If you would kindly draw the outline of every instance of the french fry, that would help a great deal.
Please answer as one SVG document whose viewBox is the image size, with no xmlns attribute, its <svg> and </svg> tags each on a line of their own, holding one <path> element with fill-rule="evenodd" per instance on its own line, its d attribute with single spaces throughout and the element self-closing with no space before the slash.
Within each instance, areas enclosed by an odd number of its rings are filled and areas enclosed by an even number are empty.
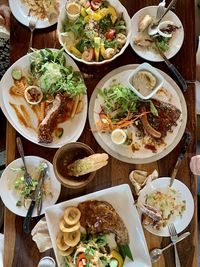
<svg viewBox="0 0 200 267">
<path fill-rule="evenodd" d="M 74 105 L 72 109 L 71 118 L 74 118 L 76 111 L 79 101 L 79 96 L 78 94 L 75 98 Z"/>
<path fill-rule="evenodd" d="M 84 101 L 80 100 L 77 106 L 77 108 L 75 114 L 76 114 L 80 113 L 83 109 L 83 102 Z"/>
</svg>

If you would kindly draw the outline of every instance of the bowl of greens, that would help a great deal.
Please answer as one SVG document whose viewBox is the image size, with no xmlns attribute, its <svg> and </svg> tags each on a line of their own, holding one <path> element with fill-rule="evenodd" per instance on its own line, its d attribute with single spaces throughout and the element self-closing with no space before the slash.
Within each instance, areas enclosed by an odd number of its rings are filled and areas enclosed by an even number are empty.
<svg viewBox="0 0 200 267">
<path fill-rule="evenodd" d="M 100 65 L 113 60 L 124 52 L 130 41 L 131 29 L 131 20 L 125 7 L 117 0 L 110 0 L 108 1 L 102 0 L 96 1 L 80 1 L 74 4 L 77 9 L 78 15 L 74 20 L 74 16 L 69 16 L 68 6 L 73 4 L 73 2 L 67 3 L 63 8 L 59 16 L 57 30 L 59 42 L 70 56 L 79 61 L 89 65 Z"/>
</svg>

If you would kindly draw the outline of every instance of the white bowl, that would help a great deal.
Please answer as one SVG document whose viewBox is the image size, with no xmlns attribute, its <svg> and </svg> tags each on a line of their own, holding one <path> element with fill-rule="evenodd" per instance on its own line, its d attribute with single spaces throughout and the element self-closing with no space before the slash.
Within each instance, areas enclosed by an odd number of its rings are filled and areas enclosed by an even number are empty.
<svg viewBox="0 0 200 267">
<path fill-rule="evenodd" d="M 129 15 L 125 7 L 121 4 L 119 0 L 110 0 L 108 1 L 111 6 L 113 6 L 118 14 L 123 14 L 123 17 L 125 21 L 127 30 L 127 35 L 126 42 L 121 49 L 119 53 L 115 54 L 112 58 L 103 60 L 99 62 L 93 61 L 89 62 L 84 60 L 77 57 L 68 50 L 65 45 L 63 39 L 63 32 L 62 27 L 63 29 L 63 24 L 67 16 L 65 7 L 62 8 L 60 14 L 58 18 L 57 32 L 59 41 L 60 43 L 64 48 L 67 53 L 74 59 L 80 62 L 84 63 L 88 65 L 101 65 L 105 63 L 110 62 L 112 61 L 123 53 L 129 44 L 130 43 L 131 29 L 131 20 Z"/>
<path fill-rule="evenodd" d="M 175 25 L 173 21 L 164 21 L 162 22 L 158 25 L 157 30 L 159 34 L 160 35 L 166 38 L 170 38 L 172 37 L 172 33 L 165 33 L 161 30 L 164 28 L 168 26 L 169 25 Z"/>
<path fill-rule="evenodd" d="M 129 84 L 130 88 L 133 92 L 139 96 L 139 98 L 146 100 L 151 98 L 161 87 L 163 85 L 164 79 L 162 75 L 153 67 L 150 64 L 146 63 L 142 63 L 144 64 L 140 64 L 137 68 L 132 71 L 128 79 Z M 156 80 L 156 84 L 155 85 L 149 94 L 144 96 L 132 85 L 132 80 L 135 75 L 140 71 L 143 71 L 141 70 L 150 72 L 154 77 L 155 75 Z"/>
</svg>

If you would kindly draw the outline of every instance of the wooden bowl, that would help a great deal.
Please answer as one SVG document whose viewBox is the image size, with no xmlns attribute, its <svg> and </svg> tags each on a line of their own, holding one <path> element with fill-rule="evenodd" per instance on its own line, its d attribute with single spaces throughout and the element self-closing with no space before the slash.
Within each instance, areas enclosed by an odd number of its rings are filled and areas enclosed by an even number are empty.
<svg viewBox="0 0 200 267">
<path fill-rule="evenodd" d="M 58 149 L 54 156 L 53 161 L 53 166 L 55 174 L 56 177 L 61 184 L 66 187 L 71 188 L 77 189 L 86 186 L 94 177 L 96 173 L 96 172 L 89 173 L 82 176 L 77 177 L 68 175 L 67 170 L 67 166 L 72 163 L 76 160 L 92 155 L 94 152 L 90 147 L 83 143 L 79 142 L 75 142 L 73 143 L 69 143 L 65 145 Z"/>
</svg>

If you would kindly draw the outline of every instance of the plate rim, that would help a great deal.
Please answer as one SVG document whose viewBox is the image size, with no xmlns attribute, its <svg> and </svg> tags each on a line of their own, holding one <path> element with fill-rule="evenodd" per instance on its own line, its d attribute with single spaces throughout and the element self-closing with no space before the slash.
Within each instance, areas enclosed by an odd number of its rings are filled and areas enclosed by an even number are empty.
<svg viewBox="0 0 200 267">
<path fill-rule="evenodd" d="M 58 186 L 58 190 L 57 194 L 58 194 L 53 202 L 49 204 L 49 207 L 53 205 L 57 202 L 60 195 L 61 189 L 61 185 L 57 179 L 54 173 L 53 168 L 53 164 L 48 160 L 39 156 L 31 155 L 27 155 L 29 156 L 25 156 L 25 160 L 28 161 L 34 158 L 34 160 L 43 161 L 47 162 L 47 163 L 50 167 L 52 169 L 52 173 L 54 177 L 53 180 L 55 180 Z M 9 171 L 9 169 L 12 165 L 14 163 L 18 162 L 23 159 L 20 157 L 18 158 L 17 158 L 8 164 L 1 175 L 0 184 L 1 185 L 6 182 L 6 178 L 3 178 L 5 173 L 5 172 Z M 7 206 L 4 201 L 4 196 L 2 199 L 2 191 L 1 193 L 2 188 L 0 185 L 0 195 L 3 202 L 6 207 L 12 212 L 17 215 L 22 217 L 26 217 L 26 213 L 27 213 L 28 209 L 27 210 L 25 214 L 21 214 L 23 213 L 20 211 L 19 212 Z M 41 213 L 39 216 L 46 214 L 45 213 L 45 211 L 48 207 L 44 208 L 43 207 Z M 38 216 L 38 215 L 33 213 L 32 217 L 38 217 Z M 11 190 L 7 190 L 8 192 L 14 189 L 9 189 Z M 29 164 L 31 163 L 26 162 Z M 12 206 L 15 205 L 14 203 Z M 17 210 L 20 209 L 19 207 Z M 23 162 L 22 163 L 23 165 Z"/>
<path fill-rule="evenodd" d="M 55 144 L 54 142 L 50 143 L 39 143 L 38 140 L 35 140 L 31 137 L 28 138 L 26 134 L 24 134 L 23 128 L 19 127 L 17 127 L 18 121 L 16 122 L 11 118 L 4 104 L 3 95 L 3 90 L 5 90 L 5 88 L 4 89 L 0 90 L 0 106 L 3 112 L 7 119 L 16 131 L 22 135 L 23 137 L 31 142 L 43 147 L 54 148 L 58 148 L 67 143 L 77 141 L 81 135 L 84 129 L 86 123 L 88 110 L 88 99 L 87 86 L 86 89 L 86 93 L 84 96 L 85 105 L 83 106 L 85 107 L 82 112 L 83 112 L 83 119 L 82 121 L 83 125 L 82 129 L 79 132 L 75 137 L 72 136 L 69 141 L 65 142 L 61 144 Z M 3 88 L 2 83 L 3 85 L 5 75 L 10 71 L 11 73 L 11 69 L 21 61 L 29 57 L 31 53 L 23 56 L 13 63 L 7 70 L 0 81 L 0 88 Z M 68 61 L 75 67 L 72 68 L 76 71 L 80 71 L 79 67 L 78 66 L 74 60 L 64 51 L 63 54 Z M 50 50 L 55 51 L 59 51 L 59 49 L 51 48 L 47 48 Z M 40 51 L 46 49 L 44 48 L 36 50 L 36 51 Z M 10 89 L 8 88 L 6 88 L 6 89 Z"/>
<path fill-rule="evenodd" d="M 180 180 L 176 178 L 173 183 L 174 184 L 175 182 L 176 186 L 175 186 L 179 191 L 180 186 L 185 189 L 188 194 L 189 198 L 191 199 L 190 206 L 192 206 L 192 212 L 188 218 L 189 219 L 187 223 L 186 222 L 184 227 L 180 227 L 180 229 L 178 229 L 176 228 L 178 234 L 185 230 L 187 228 L 191 221 L 193 217 L 194 213 L 194 200 L 192 194 L 190 190 L 186 185 L 185 183 Z M 162 176 L 152 181 L 148 184 L 140 191 L 142 193 L 144 192 L 142 191 L 145 187 L 147 188 L 146 191 L 151 185 L 152 184 L 157 183 L 159 179 L 160 184 L 163 183 L 163 187 L 164 187 L 166 183 L 169 183 L 171 178 L 166 176 Z M 167 230 L 168 234 L 162 233 L 163 229 L 160 233 L 158 230 L 154 229 L 153 230 L 151 226 L 147 226 L 143 225 L 144 228 L 149 232 L 154 235 L 164 237 L 170 237 L 170 235 L 168 231 Z M 139 210 L 138 211 L 141 215 L 141 211 Z M 162 186 L 160 187 L 161 189 L 162 187 Z M 139 197 L 140 195 L 140 193 L 139 193 Z M 168 226 L 164 227 L 165 228 Z M 173 188 L 173 185 L 172 186 Z M 155 189 L 156 191 L 156 188 Z"/>
<path fill-rule="evenodd" d="M 103 148 L 108 154 L 117 159 L 123 162 L 127 163 L 138 164 L 142 164 L 151 163 L 159 160 L 167 155 L 177 146 L 181 139 L 184 133 L 186 127 L 187 119 L 187 107 L 186 102 L 181 90 L 172 78 L 167 74 L 161 70 L 157 68 L 155 69 L 160 72 L 164 77 L 167 81 L 169 83 L 173 86 L 174 89 L 177 93 L 179 97 L 182 108 L 182 114 L 184 114 L 179 131 L 177 135 L 179 134 L 178 139 L 176 135 L 176 138 L 175 136 L 176 142 L 172 142 L 168 147 L 163 149 L 160 153 L 157 153 L 148 158 L 142 159 L 144 158 L 136 159 L 130 158 L 123 156 L 116 152 L 112 150 L 103 142 L 101 138 L 97 132 L 92 131 L 92 133 L 95 139 L 101 148 Z M 110 72 L 103 77 L 98 83 L 94 89 L 92 94 L 90 98 L 88 114 L 89 124 L 92 129 L 94 124 L 95 125 L 93 113 L 94 113 L 94 108 L 95 100 L 98 94 L 98 89 L 103 87 L 102 85 L 114 75 L 115 75 L 130 68 L 133 69 L 140 65 L 138 64 L 128 64 L 115 69 Z"/>
<path fill-rule="evenodd" d="M 161 56 L 157 58 L 156 57 L 153 59 L 149 59 L 149 58 L 144 56 L 140 53 L 134 49 L 132 38 L 133 38 L 133 33 L 131 30 L 130 45 L 132 49 L 139 57 L 144 59 L 145 60 L 152 62 L 163 62 L 164 60 Z M 185 35 L 184 28 L 182 23 L 178 16 L 172 11 L 170 9 L 169 13 L 173 15 L 178 20 L 179 20 L 180 25 L 183 30 L 182 32 L 183 36 L 179 49 L 177 49 L 176 53 L 172 54 L 173 55 L 166 57 L 169 59 L 173 58 L 179 51 L 182 47 L 184 41 Z M 131 26 L 133 22 L 133 18 L 137 15 L 142 11 L 146 9 L 152 8 L 153 9 L 158 7 L 154 5 L 150 6 L 147 6 L 140 9 L 131 17 Z"/>
</svg>

